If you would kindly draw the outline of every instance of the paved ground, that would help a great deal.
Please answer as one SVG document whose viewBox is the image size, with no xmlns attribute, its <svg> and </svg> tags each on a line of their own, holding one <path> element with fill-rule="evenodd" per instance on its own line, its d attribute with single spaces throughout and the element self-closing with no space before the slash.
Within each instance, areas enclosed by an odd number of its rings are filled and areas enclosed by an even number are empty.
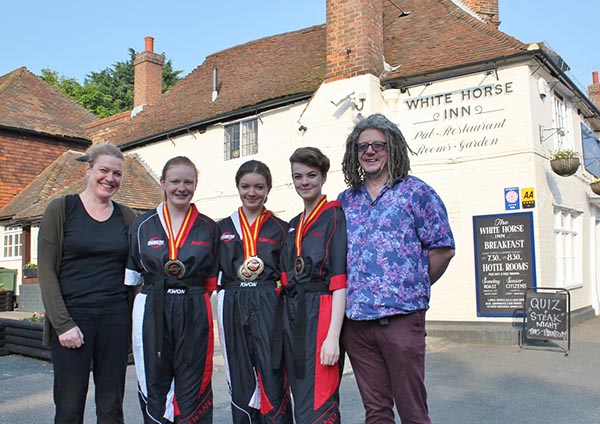
<svg viewBox="0 0 600 424">
<path fill-rule="evenodd" d="M 567 357 L 563 353 L 518 348 L 518 346 L 493 346 L 462 344 L 435 337 L 429 340 L 427 363 L 427 384 L 429 393 L 431 416 L 434 423 L 445 424 L 481 424 L 510 423 L 545 424 L 549 423 L 582 424 L 600 423 L 600 318 L 595 318 L 584 322 L 573 328 L 571 350 Z M 16 355 L 0 357 L 0 424 L 52 423 L 53 414 L 52 391 L 52 368 L 50 363 Z M 344 423 L 353 424 L 364 422 L 362 406 L 353 376 L 350 371 L 343 378 L 341 392 L 341 410 Z M 215 394 L 215 423 L 230 423 L 228 402 L 221 357 L 215 360 L 214 390 Z M 126 424 L 142 423 L 135 390 L 135 369 L 129 366 L 125 402 Z M 95 423 L 93 401 L 90 393 L 86 410 L 86 423 Z"/>
</svg>

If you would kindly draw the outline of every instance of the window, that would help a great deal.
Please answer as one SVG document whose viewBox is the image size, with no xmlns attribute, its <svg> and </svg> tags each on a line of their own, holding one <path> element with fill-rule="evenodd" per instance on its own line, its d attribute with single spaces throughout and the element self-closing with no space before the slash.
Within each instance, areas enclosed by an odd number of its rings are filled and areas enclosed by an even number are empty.
<svg viewBox="0 0 600 424">
<path fill-rule="evenodd" d="M 4 227 L 3 236 L 3 248 L 2 252 L 4 258 L 19 258 L 21 255 L 21 248 L 22 244 L 21 240 L 22 232 L 22 227 Z"/>
<path fill-rule="evenodd" d="M 570 122 L 570 111 L 569 106 L 565 101 L 562 95 L 555 91 L 554 90 L 553 103 L 553 111 L 554 115 L 553 120 L 554 128 L 559 129 L 556 133 L 556 149 L 574 149 L 573 140 Z"/>
<path fill-rule="evenodd" d="M 555 208 L 554 213 L 555 260 L 555 275 L 557 286 L 567 288 L 581 283 L 581 213 L 563 208 Z"/>
<path fill-rule="evenodd" d="M 239 122 L 233 124 L 225 125 L 224 155 L 226 161 L 244 156 L 254 155 L 258 153 L 258 120 L 256 118 Z"/>
</svg>

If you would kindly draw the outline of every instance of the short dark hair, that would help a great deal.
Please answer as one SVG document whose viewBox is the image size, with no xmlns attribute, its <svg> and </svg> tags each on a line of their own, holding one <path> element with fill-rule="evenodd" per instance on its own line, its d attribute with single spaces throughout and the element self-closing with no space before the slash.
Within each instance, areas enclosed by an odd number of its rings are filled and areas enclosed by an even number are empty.
<svg viewBox="0 0 600 424">
<path fill-rule="evenodd" d="M 289 159 L 291 163 L 299 163 L 319 169 L 322 175 L 326 176 L 328 171 L 330 167 L 330 161 L 318 148 L 312 147 L 302 147 L 297 149 L 296 149 Z"/>
<path fill-rule="evenodd" d="M 236 173 L 235 178 L 236 186 L 239 186 L 240 179 L 245 175 L 251 173 L 255 173 L 264 177 L 266 182 L 267 187 L 270 189 L 272 188 L 272 178 L 270 170 L 267 165 L 260 161 L 256 160 L 249 160 L 241 165 Z"/>
<path fill-rule="evenodd" d="M 386 145 L 388 156 L 387 164 L 388 172 L 388 177 L 390 181 L 396 181 L 405 178 L 410 170 L 410 159 L 408 153 L 414 153 L 409 147 L 402 133 L 397 125 L 381 114 L 373 114 L 366 118 L 361 119 L 355 126 L 346 141 L 345 152 L 342 164 L 342 169 L 346 184 L 351 188 L 356 189 L 361 185 L 365 178 L 365 174 L 359 162 L 359 156 L 357 142 L 360 135 L 364 130 L 371 129 L 375 129 L 381 131 L 385 136 Z"/>
</svg>

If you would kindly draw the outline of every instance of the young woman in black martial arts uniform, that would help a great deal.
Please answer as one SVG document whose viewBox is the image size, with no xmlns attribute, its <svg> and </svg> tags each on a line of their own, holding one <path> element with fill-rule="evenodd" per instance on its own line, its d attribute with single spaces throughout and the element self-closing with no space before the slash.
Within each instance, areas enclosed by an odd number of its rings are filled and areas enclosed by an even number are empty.
<svg viewBox="0 0 600 424">
<path fill-rule="evenodd" d="M 271 342 L 278 292 L 281 276 L 279 269 L 280 254 L 288 229 L 288 224 L 274 216 L 264 206 L 273 183 L 270 172 L 264 163 L 254 160 L 243 163 L 237 172 L 235 179 L 242 205 L 228 217 L 219 222 L 220 244 L 219 250 L 220 280 L 218 298 L 218 310 L 219 334 L 226 367 L 227 380 L 230 388 L 232 415 L 234 424 L 249 423 L 292 423 L 289 390 L 282 367 L 271 369 Z"/>
<path fill-rule="evenodd" d="M 144 285 L 135 299 L 133 314 L 133 347 L 141 405 L 145 423 L 212 423 L 213 407 L 213 395 L 211 385 L 213 365 L 214 341 L 210 294 L 216 287 L 218 234 L 215 222 L 199 212 L 191 201 L 197 185 L 197 168 L 187 157 L 178 156 L 169 160 L 165 166 L 160 180 L 166 199 L 157 208 L 136 218 L 130 230 L 130 254 L 126 274 L 126 285 Z"/>
<path fill-rule="evenodd" d="M 340 346 L 340 335 L 345 309 L 346 283 L 346 220 L 338 201 L 328 202 L 322 191 L 329 167 L 329 160 L 320 150 L 310 147 L 296 149 L 290 158 L 294 187 L 304 203 L 304 211 L 290 221 L 290 227 L 282 255 L 282 288 L 283 300 L 278 311 L 277 326 L 281 323 L 282 327 L 275 330 L 273 343 L 275 367 L 280 360 L 282 349 L 294 401 L 294 415 L 297 423 L 340 423 L 339 402 L 339 385 L 343 369 L 343 353 Z"/>
</svg>

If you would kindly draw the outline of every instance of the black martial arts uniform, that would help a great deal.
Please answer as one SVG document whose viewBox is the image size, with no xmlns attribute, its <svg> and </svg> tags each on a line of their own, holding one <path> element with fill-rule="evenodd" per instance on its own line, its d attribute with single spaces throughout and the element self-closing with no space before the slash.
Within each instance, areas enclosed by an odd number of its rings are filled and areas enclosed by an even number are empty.
<svg viewBox="0 0 600 424">
<path fill-rule="evenodd" d="M 183 237 L 178 247 L 177 258 L 185 267 L 185 271 L 178 276 L 169 275 L 165 270 L 165 265 L 169 260 L 169 239 L 162 202 L 157 209 L 138 216 L 130 228 L 130 256 L 126 273 L 126 284 L 133 285 L 139 283 L 139 276 L 143 277 L 144 284 L 142 292 L 135 298 L 133 316 L 133 347 L 141 404 L 145 423 L 212 423 L 213 396 L 211 384 L 213 365 L 214 341 L 210 294 L 216 288 L 218 233 L 215 222 L 197 211 L 193 203 L 191 219 L 186 228 L 182 225 Z"/>
<path fill-rule="evenodd" d="M 241 228 L 239 211 L 235 211 L 230 217 L 224 219 L 218 223 L 220 235 L 219 260 L 220 266 L 220 290 L 218 294 L 218 310 L 219 334 L 226 367 L 227 378 L 231 397 L 232 416 L 234 424 L 251 423 L 292 423 L 289 389 L 283 368 L 271 369 L 271 342 L 274 319 L 278 296 L 277 284 L 281 279 L 279 268 L 280 253 L 288 230 L 288 224 L 269 213 L 262 225 L 256 241 L 256 255 L 264 262 L 264 270 L 252 281 L 246 281 L 238 276 L 237 272 L 244 261 L 243 233 Z M 250 228 L 254 230 L 258 218 Z"/>
<path fill-rule="evenodd" d="M 346 233 L 345 216 L 338 202 L 327 202 L 304 232 L 301 242 L 302 267 L 298 261 L 295 241 L 296 232 L 301 216 L 297 216 L 290 221 L 290 228 L 282 254 L 283 302 L 280 307 L 282 318 L 283 344 L 279 338 L 279 329 L 275 330 L 273 345 L 275 367 L 281 355 L 281 347 L 283 347 L 283 354 L 294 400 L 294 414 L 296 422 L 305 424 L 318 423 L 340 423 L 339 402 L 339 385 L 343 369 L 344 354 L 342 348 L 338 363 L 333 366 L 323 366 L 320 362 L 320 350 L 329 330 L 332 308 L 332 291 L 346 287 Z"/>
</svg>

